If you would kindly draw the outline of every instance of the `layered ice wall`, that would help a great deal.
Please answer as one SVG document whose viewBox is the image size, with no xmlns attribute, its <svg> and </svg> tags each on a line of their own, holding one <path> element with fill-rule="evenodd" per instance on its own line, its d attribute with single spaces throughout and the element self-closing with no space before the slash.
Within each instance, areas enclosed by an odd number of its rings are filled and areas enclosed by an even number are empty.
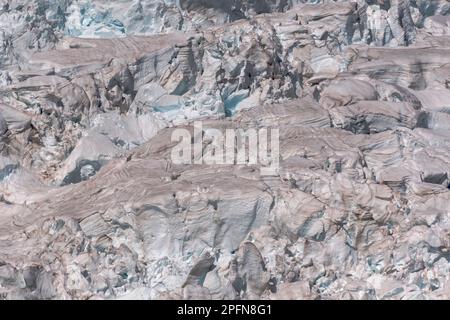
<svg viewBox="0 0 450 320">
<path fill-rule="evenodd" d="M 188 0 L 171 1 L 145 0 L 90 1 L 6 0 L 0 1 L 0 298 L 51 299 L 179 298 L 248 299 L 402 299 L 449 298 L 449 234 L 450 70 L 450 5 L 448 1 L 402 0 L 313 1 L 271 0 L 238 1 Z M 280 137 L 280 169 L 276 177 L 259 176 L 260 165 L 175 165 L 171 160 L 172 132 L 177 129 L 192 131 L 193 122 L 201 119 L 204 128 L 224 129 L 278 128 Z M 211 150 L 207 140 L 202 151 Z"/>
</svg>

